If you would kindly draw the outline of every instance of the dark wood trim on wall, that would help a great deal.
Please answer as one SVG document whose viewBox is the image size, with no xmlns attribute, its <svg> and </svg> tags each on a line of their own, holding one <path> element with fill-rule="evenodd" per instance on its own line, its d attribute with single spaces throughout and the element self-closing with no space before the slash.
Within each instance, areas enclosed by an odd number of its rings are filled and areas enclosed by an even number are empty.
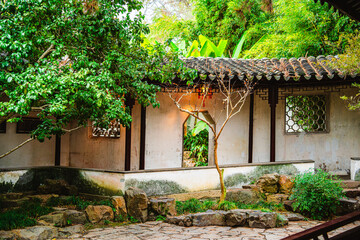
<svg viewBox="0 0 360 240">
<path fill-rule="evenodd" d="M 269 86 L 269 90 L 268 92 L 269 96 L 268 100 L 270 107 L 271 116 L 270 117 L 270 162 L 275 162 L 276 142 L 276 106 L 278 102 L 278 86 L 274 84 Z"/>
<path fill-rule="evenodd" d="M 253 130 L 254 112 L 254 93 L 251 93 L 250 96 L 249 116 L 249 131 L 248 148 L 248 163 L 252 163 L 253 161 Z"/>
<path fill-rule="evenodd" d="M 61 148 L 61 137 L 60 135 L 56 135 L 55 140 L 55 166 L 60 166 Z"/>
<path fill-rule="evenodd" d="M 130 171 L 131 165 L 131 122 L 129 127 L 126 127 L 126 134 L 125 139 L 126 137 L 125 144 L 125 168 L 124 166 L 125 171 Z M 129 109 L 129 114 L 132 115 L 132 109 L 135 102 L 132 98 L 128 96 L 126 99 L 125 104 Z"/>
<path fill-rule="evenodd" d="M 141 118 L 140 135 L 140 149 L 139 170 L 144 170 L 145 168 L 145 150 L 146 124 L 146 107 L 141 106 Z"/>
</svg>

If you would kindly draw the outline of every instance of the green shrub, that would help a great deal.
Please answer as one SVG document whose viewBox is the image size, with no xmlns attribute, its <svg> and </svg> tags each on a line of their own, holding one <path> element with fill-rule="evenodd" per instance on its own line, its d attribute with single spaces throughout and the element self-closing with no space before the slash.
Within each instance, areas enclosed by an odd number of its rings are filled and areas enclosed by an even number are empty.
<svg viewBox="0 0 360 240">
<path fill-rule="evenodd" d="M 14 209 L 3 212 L 0 215 L 0 230 L 10 230 L 16 228 L 21 228 L 35 225 L 37 220 L 34 220 L 40 216 L 45 215 L 53 211 L 53 209 L 48 207 L 41 206 L 41 199 L 33 199 L 25 202 L 18 208 Z"/>
<path fill-rule="evenodd" d="M 203 212 L 204 211 L 202 208 L 202 203 L 197 199 L 194 198 L 183 202 L 177 201 L 176 202 L 176 209 L 178 214 L 191 213 L 199 212 Z"/>
<path fill-rule="evenodd" d="M 12 211 L 7 211 L 3 213 L 1 213 L 0 218 L 0 230 L 9 230 L 17 228 L 21 228 L 30 226 L 34 226 L 36 224 L 36 220 L 32 218 L 30 218 L 24 213 L 19 213 L 21 212 L 14 210 L 10 210 Z"/>
<path fill-rule="evenodd" d="M 219 204 L 217 209 L 219 210 L 223 210 L 227 211 L 232 209 L 236 209 L 237 207 L 235 203 L 233 202 L 227 201 L 223 201 L 223 202 Z"/>
<path fill-rule="evenodd" d="M 304 214 L 314 219 L 318 219 L 319 220 L 328 218 L 335 213 L 336 209 L 339 204 L 339 199 L 344 197 L 343 190 L 339 181 L 328 173 L 323 171 L 319 169 L 315 173 L 311 172 L 307 172 L 296 176 L 294 181 L 294 185 L 290 199 L 295 201 L 293 205 L 294 209 L 300 211 Z"/>
</svg>

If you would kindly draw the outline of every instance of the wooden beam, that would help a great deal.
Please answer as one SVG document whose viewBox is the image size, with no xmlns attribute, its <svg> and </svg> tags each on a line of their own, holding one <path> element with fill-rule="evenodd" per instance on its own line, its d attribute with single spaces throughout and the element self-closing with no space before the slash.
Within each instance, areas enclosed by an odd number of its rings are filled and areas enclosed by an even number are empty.
<svg viewBox="0 0 360 240">
<path fill-rule="evenodd" d="M 251 93 L 250 96 L 249 116 L 249 131 L 248 148 L 248 163 L 252 163 L 253 161 L 253 124 L 254 106 L 254 93 Z"/>
<path fill-rule="evenodd" d="M 126 128 L 126 132 L 125 153 L 125 171 L 130 171 L 131 163 L 131 124 L 130 122 L 130 126 Z M 129 114 L 132 115 L 132 108 L 135 102 L 131 97 L 127 97 L 125 103 L 126 107 L 130 108 L 129 109 Z"/>
<path fill-rule="evenodd" d="M 55 140 L 55 166 L 60 166 L 61 150 L 61 137 L 60 135 L 56 135 Z"/>
<path fill-rule="evenodd" d="M 268 99 L 270 106 L 270 113 L 271 111 L 270 118 L 270 162 L 275 162 L 276 142 L 276 106 L 278 102 L 278 87 L 274 84 L 273 84 L 269 86 L 268 93 Z"/>
<path fill-rule="evenodd" d="M 146 130 L 146 107 L 141 106 L 141 114 L 140 139 L 140 151 L 139 168 L 140 170 L 144 170 L 145 168 L 145 148 Z"/>
</svg>

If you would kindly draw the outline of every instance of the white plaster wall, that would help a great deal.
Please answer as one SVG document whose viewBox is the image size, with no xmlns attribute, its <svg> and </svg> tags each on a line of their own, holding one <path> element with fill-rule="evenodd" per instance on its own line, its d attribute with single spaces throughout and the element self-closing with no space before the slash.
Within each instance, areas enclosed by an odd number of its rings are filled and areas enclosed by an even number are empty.
<svg viewBox="0 0 360 240">
<path fill-rule="evenodd" d="M 130 180 L 145 181 L 157 180 L 174 182 L 178 184 L 182 187 L 188 192 L 201 191 L 205 190 L 218 189 L 219 187 L 219 176 L 217 170 L 214 168 L 209 168 L 204 168 L 184 169 L 173 171 L 162 171 L 144 172 L 128 173 L 124 174 L 125 182 Z M 224 167 L 224 179 L 235 174 L 240 174 L 249 175 L 255 170 L 257 166 L 246 165 L 244 166 L 240 166 Z M 314 162 L 306 162 L 300 163 L 294 162 L 293 165 L 298 169 L 299 173 L 304 173 L 304 172 L 314 168 Z"/>
<path fill-rule="evenodd" d="M 131 125 L 131 154 L 130 158 L 131 158 L 130 170 L 137 170 L 139 169 L 140 153 L 140 134 L 141 128 L 140 130 L 141 124 L 141 107 L 142 106 L 137 103 L 133 106 L 132 113 L 132 120 L 133 118 Z"/>
<path fill-rule="evenodd" d="M 311 159 L 315 161 L 315 166 L 319 168 L 319 165 L 325 164 L 328 170 L 345 169 L 350 169 L 350 157 L 356 156 L 360 156 L 359 140 L 360 128 L 360 111 L 348 111 L 344 101 L 339 98 L 345 94 L 350 95 L 357 92 L 352 89 L 346 89 L 339 92 L 328 93 L 329 105 L 328 103 L 329 125 L 330 129 L 328 133 L 311 133 L 285 134 L 284 120 L 285 114 L 285 100 L 279 100 L 276 111 L 276 161 L 303 160 Z M 269 161 L 270 147 L 270 107 L 267 100 L 262 100 L 256 95 L 254 110 L 254 162 L 264 162 Z M 308 92 L 302 94 L 328 94 L 321 91 L 316 91 Z"/>
<path fill-rule="evenodd" d="M 41 143 L 36 140 L 34 140 L 20 148 L 4 158 L 0 159 L 0 168 L 26 167 L 39 166 L 53 166 L 55 162 L 55 136 L 51 140 L 45 139 L 45 141 Z M 12 149 L 26 140 L 31 136 L 28 134 L 16 134 L 16 123 L 6 123 L 6 134 L 0 133 L 0 155 Z"/>
<path fill-rule="evenodd" d="M 86 168 L 106 169 L 111 170 L 124 170 L 125 148 L 125 128 L 121 127 L 120 138 L 112 138 L 90 137 L 89 126 L 75 131 L 70 133 L 69 140 L 69 166 L 73 167 Z"/>
<path fill-rule="evenodd" d="M 182 166 L 183 132 L 183 124 L 187 117 L 187 114 L 180 111 L 166 93 L 158 93 L 158 100 L 160 103 L 160 108 L 155 108 L 147 107 L 146 126 L 145 169 L 173 168 Z M 218 152 L 219 164 L 235 164 L 246 163 L 248 160 L 248 130 L 249 108 L 249 103 L 246 102 L 241 112 L 230 120 L 225 127 L 219 139 L 219 145 Z M 224 111 L 220 94 L 214 94 L 212 98 L 205 101 L 205 106 L 202 110 L 208 111 L 217 124 L 216 128 L 218 132 L 224 119 Z M 193 105 L 200 103 L 196 93 L 183 98 L 181 105 L 190 110 Z"/>
</svg>

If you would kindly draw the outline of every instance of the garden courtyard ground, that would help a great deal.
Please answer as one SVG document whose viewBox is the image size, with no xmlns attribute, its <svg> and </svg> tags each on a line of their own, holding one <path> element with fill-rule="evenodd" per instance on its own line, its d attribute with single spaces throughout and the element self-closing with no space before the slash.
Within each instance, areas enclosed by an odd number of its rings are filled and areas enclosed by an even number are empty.
<svg viewBox="0 0 360 240">
<path fill-rule="evenodd" d="M 79 234 L 73 235 L 67 238 L 60 238 L 63 239 L 91 240 L 109 240 L 113 239 L 130 240 L 150 240 L 154 239 L 159 240 L 185 239 L 208 240 L 218 239 L 225 240 L 278 240 L 293 234 L 315 226 L 323 222 L 320 221 L 305 221 L 291 222 L 285 227 L 268 229 L 264 229 L 240 227 L 233 228 L 229 227 L 210 226 L 204 227 L 183 227 L 166 223 L 159 221 L 153 221 L 140 224 L 136 224 L 107 228 L 101 228 L 93 229 L 84 234 Z M 357 221 L 329 233 L 329 237 L 354 227 L 360 225 L 360 221 Z"/>
</svg>

